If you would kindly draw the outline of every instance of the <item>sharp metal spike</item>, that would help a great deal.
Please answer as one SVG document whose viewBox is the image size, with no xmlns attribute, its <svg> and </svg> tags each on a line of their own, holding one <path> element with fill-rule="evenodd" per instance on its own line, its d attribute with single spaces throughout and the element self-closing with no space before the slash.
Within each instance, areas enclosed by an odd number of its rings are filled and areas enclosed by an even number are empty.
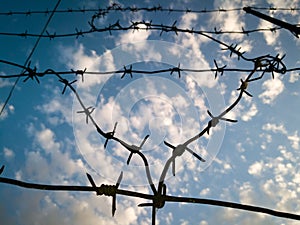
<svg viewBox="0 0 300 225">
<path fill-rule="evenodd" d="M 112 201 L 112 217 L 114 217 L 116 209 L 116 195 L 114 195 Z"/>
<path fill-rule="evenodd" d="M 141 203 L 137 206 L 140 207 L 144 207 L 153 206 L 153 203 Z"/>
<path fill-rule="evenodd" d="M 133 152 L 131 152 L 127 160 L 127 164 L 128 166 L 133 155 Z"/>
<path fill-rule="evenodd" d="M 146 135 L 141 144 L 139 148 L 143 148 L 142 147 L 146 141 L 148 139 L 150 135 Z"/>
<path fill-rule="evenodd" d="M 97 187 L 93 179 L 90 174 L 86 173 L 86 174 L 88 178 L 88 180 L 89 180 L 97 195 L 99 194 L 98 191 Z"/>
<path fill-rule="evenodd" d="M 119 176 L 116 184 L 116 188 L 118 188 L 120 184 L 123 177 L 123 171 L 122 171 Z"/>
<path fill-rule="evenodd" d="M 175 156 L 172 163 L 172 171 L 174 177 L 175 175 Z"/>
<path fill-rule="evenodd" d="M 166 141 L 164 141 L 164 144 L 173 149 L 175 149 L 175 146 L 172 145 Z"/>
<path fill-rule="evenodd" d="M 207 112 L 211 118 L 215 118 L 214 117 L 208 109 Z"/>
<path fill-rule="evenodd" d="M 244 90 L 244 91 L 248 96 L 253 97 L 248 91 Z"/>
<path fill-rule="evenodd" d="M 205 160 L 200 156 L 190 149 L 191 148 L 186 147 L 186 150 L 198 159 L 203 162 L 207 161 Z"/>
<path fill-rule="evenodd" d="M 108 142 L 109 139 L 107 138 L 104 144 L 104 149 L 106 149 Z"/>
</svg>

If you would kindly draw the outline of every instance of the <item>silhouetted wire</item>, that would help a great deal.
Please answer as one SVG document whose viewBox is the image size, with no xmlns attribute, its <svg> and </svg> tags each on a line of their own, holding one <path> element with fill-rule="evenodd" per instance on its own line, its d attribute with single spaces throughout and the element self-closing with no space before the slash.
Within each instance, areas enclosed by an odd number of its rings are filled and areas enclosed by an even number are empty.
<svg viewBox="0 0 300 225">
<path fill-rule="evenodd" d="M 62 0 L 58 0 L 54 8 L 54 9 L 48 19 L 41 33 L 41 34 L 36 41 L 30 53 L 25 61 L 24 66 L 25 66 L 30 62 L 30 58 L 31 58 L 41 39 L 41 35 L 46 31 L 47 27 L 51 20 L 57 8 L 61 1 Z M 3 112 L 10 99 L 17 84 L 20 78 L 18 77 L 11 88 L 7 97 L 2 107 L 0 113 L 0 117 Z M 23 73 L 24 69 L 23 71 L 20 73 Z"/>
<path fill-rule="evenodd" d="M 159 74 L 167 72 L 172 72 L 172 68 L 168 69 L 154 70 L 136 70 L 132 69 L 132 74 Z M 113 71 L 96 71 L 98 72 L 92 71 L 87 71 L 83 74 L 86 76 L 91 75 L 99 75 L 120 74 L 124 74 L 125 70 L 117 70 Z M 185 72 L 199 73 L 212 72 L 217 72 L 220 70 L 216 69 L 193 69 L 181 68 L 180 71 Z M 0 78 L 7 79 L 19 77 L 26 77 L 29 75 L 24 73 L 22 74 L 12 74 L 0 75 Z M 233 68 L 228 68 L 223 70 L 224 72 L 228 71 L 233 72 L 249 72 L 253 71 L 249 69 Z M 36 72 L 37 77 L 43 77 L 49 75 L 53 75 L 54 73 L 50 71 L 45 72 Z M 68 71 L 58 71 L 56 72 L 63 76 L 66 75 L 76 75 L 76 72 Z M 291 69 L 287 69 L 287 72 L 300 70 L 300 68 L 293 68 Z M 2 60 L 0 60 L 1 64 Z M 262 71 L 264 70 L 259 70 Z"/>
<path fill-rule="evenodd" d="M 77 29 L 73 32 L 68 33 L 58 34 L 55 32 L 52 34 L 48 33 L 43 35 L 31 33 L 27 31 L 19 33 L 15 32 L 0 32 L 0 36 L 24 37 L 31 37 L 48 38 L 51 40 L 55 38 L 59 38 L 74 37 L 78 38 L 80 37 L 84 37 L 85 34 L 97 33 L 108 32 L 116 31 L 137 30 L 153 30 L 165 32 L 169 32 L 172 30 L 167 30 L 171 27 L 160 24 L 153 25 L 153 27 L 135 27 L 131 26 L 125 27 L 104 28 L 85 30 L 81 30 Z M 252 33 L 263 32 L 271 32 L 273 33 L 284 28 L 281 27 L 275 26 L 277 27 L 263 28 L 245 30 L 243 27 L 241 30 L 224 31 L 222 30 L 207 30 L 181 29 L 178 28 L 177 33 L 182 32 L 180 33 L 201 34 L 213 34 L 217 35 L 228 34 L 233 34 L 248 35 Z M 141 22 L 136 22 L 140 25 L 146 24 Z"/>
<path fill-rule="evenodd" d="M 212 199 L 195 198 L 189 197 L 182 197 L 167 195 L 163 196 L 165 202 L 189 203 L 196 204 L 203 204 L 207 205 L 220 206 L 226 208 L 231 208 L 243 210 L 251 212 L 262 213 L 272 215 L 272 216 L 285 218 L 287 219 L 300 220 L 300 215 L 279 211 L 257 206 L 242 204 L 233 202 L 216 200 Z M 33 183 L 25 182 L 13 179 L 0 177 L 0 183 L 4 183 L 21 187 L 30 189 L 34 189 L 46 191 L 65 191 L 88 192 L 94 192 L 96 188 L 89 186 L 77 186 L 73 185 L 69 186 L 65 185 L 50 185 Z M 154 195 L 146 194 L 134 191 L 126 190 L 117 188 L 116 191 L 117 194 L 127 196 L 133 197 L 150 200 L 153 200 Z M 101 195 L 111 196 L 109 192 L 104 190 L 109 190 L 108 185 L 101 184 L 98 188 Z"/>
<path fill-rule="evenodd" d="M 254 10 L 250 7 L 244 7 L 243 10 L 250 14 L 251 14 L 259 18 L 267 21 L 285 29 L 289 30 L 292 34 L 298 38 L 298 36 L 300 33 L 300 28 L 293 24 L 288 23 L 267 15 L 255 10 Z"/>
<path fill-rule="evenodd" d="M 42 77 L 44 76 L 60 74 L 61 76 L 70 75 L 94 76 L 116 74 L 126 74 L 127 70 L 123 69 L 119 70 L 103 71 L 87 71 L 86 68 L 83 70 L 74 70 L 72 69 L 68 71 L 57 71 L 47 70 L 43 72 L 37 72 L 36 70 L 34 76 L 38 77 Z M 216 68 L 198 69 L 183 68 L 179 68 L 179 71 L 184 72 L 196 73 L 200 73 L 215 72 L 215 77 L 219 72 L 222 77 L 224 72 L 250 72 L 254 69 L 240 68 L 224 68 L 227 66 L 220 67 L 216 64 Z M 13 66 L 21 68 L 25 71 L 20 74 L 10 74 L 0 75 L 0 78 L 7 79 L 19 77 L 28 77 L 29 73 L 34 69 L 24 66 L 5 60 L 0 59 L 0 63 L 2 63 Z M 151 70 L 136 70 L 131 67 L 131 74 L 159 74 L 168 73 L 169 76 L 173 72 L 175 67 L 165 69 Z M 284 71 L 287 73 L 289 72 L 300 71 L 300 67 L 295 67 L 293 68 L 288 68 Z M 257 69 L 256 72 L 271 72 L 271 70 L 261 69 Z"/>
<path fill-rule="evenodd" d="M 159 5 L 151 7 L 138 7 L 134 6 L 124 7 L 120 5 L 116 4 L 115 5 L 111 5 L 104 8 L 84 8 L 86 7 L 78 8 L 71 8 L 56 10 L 55 13 L 87 13 L 91 12 L 100 14 L 105 15 L 111 12 L 131 12 L 133 13 L 141 11 L 150 12 L 166 12 L 171 13 L 175 12 L 182 13 L 195 13 L 199 14 L 210 13 L 222 13 L 238 11 L 242 11 L 244 7 L 236 8 L 227 8 L 209 9 L 205 9 L 197 10 L 189 8 L 183 9 L 169 8 L 165 8 Z M 22 15 L 29 16 L 37 14 L 42 14 L 47 15 L 53 12 L 53 11 L 47 9 L 45 10 L 36 10 L 18 11 L 14 11 L 0 12 L 0 16 L 5 16 Z M 300 8 L 296 7 L 284 8 L 286 7 L 264 7 L 248 6 L 254 9 L 274 12 L 275 11 L 289 11 L 294 12 L 300 10 Z"/>
<path fill-rule="evenodd" d="M 128 27 L 122 27 L 118 21 L 114 24 L 102 29 L 96 28 L 93 19 L 90 23 L 92 29 L 86 32 L 76 29 L 76 33 L 73 33 L 72 36 L 80 37 L 87 33 L 108 31 L 111 32 L 117 30 L 128 30 L 132 29 L 134 31 L 142 29 L 148 30 L 152 29 L 161 31 L 161 34 L 165 32 L 174 32 L 176 35 L 179 32 L 184 32 L 200 34 L 225 47 L 223 50 L 229 51 L 231 57 L 233 53 L 240 59 L 253 63 L 254 67 L 252 70 L 247 70 L 249 73 L 245 80 L 241 80 L 240 88 L 238 88 L 239 94 L 236 100 L 226 108 L 217 116 L 213 116 L 211 112 L 206 110 L 211 118 L 204 129 L 183 143 L 175 146 L 165 141 L 164 143 L 169 147 L 173 149 L 171 157 L 167 160 L 160 177 L 157 190 L 152 180 L 147 159 L 144 154 L 140 151 L 148 136 L 144 138 L 140 146 L 131 145 L 120 139 L 114 136 L 117 122 L 112 132 L 104 132 L 95 121 L 92 115 L 94 108 L 93 106 L 86 107 L 80 97 L 73 85 L 77 80 L 70 81 L 62 77 L 63 73 L 68 74 L 81 75 L 83 80 L 84 75 L 95 73 L 82 70 L 57 72 L 51 69 L 41 72 L 37 72 L 35 68 L 31 68 L 29 62 L 23 66 L 9 61 L 1 60 L 0 61 L 2 63 L 22 68 L 24 73 L 17 75 L 18 79 L 25 76 L 24 82 L 29 79 L 35 80 L 39 83 L 39 77 L 50 74 L 54 74 L 64 86 L 62 92 L 63 95 L 68 87 L 75 95 L 82 109 L 79 113 L 84 113 L 87 124 L 90 120 L 100 135 L 107 140 L 113 140 L 117 142 L 127 149 L 130 153 L 127 163 L 129 164 L 131 156 L 136 153 L 144 162 L 148 182 L 154 195 L 148 195 L 141 193 L 124 190 L 118 188 L 120 181 L 115 185 L 102 185 L 97 187 L 92 178 L 88 173 L 87 176 L 93 187 L 50 185 L 43 185 L 23 182 L 21 181 L 0 177 L 0 182 L 11 184 L 27 188 L 41 189 L 45 190 L 86 191 L 96 192 L 97 195 L 113 196 L 113 202 L 112 211 L 114 215 L 115 194 L 119 194 L 151 200 L 153 203 L 143 203 L 138 206 L 152 206 L 152 224 L 155 224 L 155 215 L 156 209 L 163 208 L 166 201 L 184 202 L 215 205 L 240 209 L 256 212 L 260 212 L 276 216 L 300 220 L 300 216 L 298 215 L 271 210 L 265 208 L 215 200 L 170 196 L 166 194 L 167 191 L 165 179 L 167 173 L 172 163 L 173 167 L 173 175 L 175 175 L 175 158 L 181 156 L 186 150 L 202 162 L 206 161 L 203 158 L 188 148 L 189 144 L 203 136 L 205 133 L 209 134 L 210 129 L 216 126 L 220 120 L 231 122 L 237 122 L 237 120 L 224 118 L 240 101 L 244 95 L 252 96 L 247 90 L 249 83 L 261 79 L 267 73 L 271 73 L 274 79 L 274 72 L 282 74 L 285 74 L 288 70 L 282 61 L 284 57 L 265 55 L 253 58 L 248 58 L 244 56 L 245 52 L 241 52 L 241 47 L 233 44 L 229 45 L 205 33 L 191 29 L 182 29 L 177 27 L 175 21 L 172 26 L 153 24 L 150 22 L 132 22 L 132 25 Z M 139 73 L 139 70 L 133 70 L 132 65 L 124 66 L 124 70 L 101 72 L 104 73 L 122 73 L 121 79 L 127 74 L 132 77 L 133 73 Z M 177 72 L 179 77 L 181 71 L 187 71 L 191 69 L 181 69 L 179 63 L 177 67 L 147 72 L 154 73 L 170 72 L 170 75 Z M 208 69 L 207 71 L 215 72 L 215 78 L 230 69 L 225 69 L 226 65 L 220 67 L 214 59 L 216 69 Z M 60 36 L 55 34 L 51 35 L 48 32 L 46 36 L 42 34 L 38 37 L 43 37 L 54 38 Z M 256 72 L 261 72 L 261 76 L 253 77 Z M 113 5 L 112 8 L 118 8 L 118 5 Z M 31 35 L 26 32 L 22 36 Z M 146 28 L 138 27 L 145 24 Z M 193 69 L 191 72 L 200 72 Z M 4 167 L 2 167 L 0 174 L 3 172 Z M 237 71 L 242 69 L 231 69 Z"/>
</svg>

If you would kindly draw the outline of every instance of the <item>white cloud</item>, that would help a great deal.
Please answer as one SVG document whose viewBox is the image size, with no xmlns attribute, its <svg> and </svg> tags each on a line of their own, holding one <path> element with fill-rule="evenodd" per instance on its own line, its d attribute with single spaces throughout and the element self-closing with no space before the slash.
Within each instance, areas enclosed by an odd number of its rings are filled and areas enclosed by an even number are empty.
<svg viewBox="0 0 300 225">
<path fill-rule="evenodd" d="M 244 28 L 245 26 L 244 18 L 244 13 L 240 11 L 231 11 L 233 12 L 228 12 L 224 13 L 220 12 L 219 14 L 212 14 L 210 21 L 210 27 L 216 27 L 216 29 L 220 29 L 224 31 L 241 31 L 243 26 Z M 245 5 L 241 5 L 241 1 L 236 0 L 230 1 L 232 0 L 226 0 L 224 1 L 215 1 L 214 4 L 215 8 L 221 8 L 228 9 L 232 8 L 241 7 Z M 244 35 L 238 34 L 224 34 L 224 36 L 223 37 L 232 39 L 233 40 L 242 40 L 243 36 Z M 243 4 L 247 5 L 247 3 L 243 1 Z"/>
<path fill-rule="evenodd" d="M 181 17 L 180 26 L 189 28 L 191 29 L 196 23 L 197 25 L 198 15 L 195 13 L 189 13 L 185 14 Z"/>
<path fill-rule="evenodd" d="M 258 110 L 255 104 L 253 103 L 250 108 L 249 110 L 242 114 L 242 117 L 241 117 L 243 121 L 248 121 L 252 119 L 252 117 L 253 117 L 257 114 Z"/>
<path fill-rule="evenodd" d="M 299 75 L 300 77 L 299 73 L 297 73 L 293 71 L 291 72 L 290 73 L 289 82 L 292 83 L 294 83 L 298 81 L 299 79 Z"/>
<path fill-rule="evenodd" d="M 75 47 L 59 46 L 59 51 L 61 56 L 60 60 L 62 63 L 67 65 L 68 69 L 78 70 L 82 70 L 86 69 L 87 72 L 108 71 L 112 71 L 116 70 L 114 63 L 114 58 L 110 50 L 105 51 L 100 57 L 95 50 L 89 50 L 86 54 L 86 50 L 83 44 L 79 44 Z M 84 82 L 77 82 L 77 88 L 83 88 L 87 89 L 91 86 L 98 85 L 103 82 L 107 80 L 109 76 L 101 75 L 96 76 L 92 76 L 86 75 Z M 79 76 L 77 80 L 81 80 Z"/>
<path fill-rule="evenodd" d="M 276 31 L 278 32 L 263 32 L 263 35 L 267 44 L 272 46 L 276 45 L 276 46 L 280 44 L 279 37 L 280 31 Z M 275 27 L 273 26 L 275 25 L 265 20 L 260 20 L 258 27 L 258 29 L 263 29 Z"/>
<path fill-rule="evenodd" d="M 9 104 L 7 104 L 2 113 L 0 116 L 0 121 L 6 119 L 9 115 L 14 114 L 15 110 L 15 107 L 13 105 Z M 0 108 L 1 110 L 4 105 L 4 103 L 0 103 Z"/>
<path fill-rule="evenodd" d="M 13 159 L 15 156 L 15 154 L 13 150 L 8 148 L 4 147 L 3 151 L 5 159 L 8 160 Z"/>
<path fill-rule="evenodd" d="M 287 134 L 287 131 L 283 124 L 277 125 L 278 124 L 267 123 L 263 125 L 262 128 L 262 129 L 267 131 L 271 131 L 275 133 L 278 133 Z"/>
<path fill-rule="evenodd" d="M 37 140 L 43 149 L 48 153 L 49 153 L 52 151 L 56 152 L 57 151 L 59 150 L 60 146 L 60 144 L 59 143 L 55 141 L 55 135 L 52 130 L 49 129 L 49 128 L 45 128 L 39 132 L 37 132 Z"/>
<path fill-rule="evenodd" d="M 140 42 L 147 40 L 150 35 L 151 35 L 151 31 L 143 29 L 147 28 L 146 25 L 141 24 L 136 26 L 142 29 L 134 31 L 131 30 L 128 30 L 128 31 L 121 34 L 117 40 L 116 44 L 118 45 L 123 44 L 133 43 Z"/>
<path fill-rule="evenodd" d="M 210 188 L 206 188 L 202 190 L 201 190 L 199 195 L 201 196 L 205 196 L 209 195 L 211 191 Z"/>
<path fill-rule="evenodd" d="M 299 148 L 300 137 L 298 135 L 298 131 L 295 131 L 293 135 L 289 135 L 288 138 L 291 142 L 292 148 L 294 148 L 296 150 L 300 149 Z"/>
<path fill-rule="evenodd" d="M 264 89 L 264 92 L 259 95 L 259 97 L 262 101 L 263 103 L 268 104 L 272 104 L 277 97 L 283 92 L 284 88 L 284 83 L 277 77 L 274 78 L 276 79 L 271 79 L 264 81 L 262 85 L 262 89 Z"/>
<path fill-rule="evenodd" d="M 249 166 L 248 171 L 249 174 L 256 176 L 260 176 L 263 169 L 263 163 L 261 162 L 257 162 L 253 163 L 253 164 Z"/>
<path fill-rule="evenodd" d="M 7 86 L 11 86 L 15 83 L 9 81 L 9 79 L 1 78 L 0 79 L 0 88 L 7 87 Z M 0 75 L 6 75 L 4 73 L 0 72 Z"/>
</svg>

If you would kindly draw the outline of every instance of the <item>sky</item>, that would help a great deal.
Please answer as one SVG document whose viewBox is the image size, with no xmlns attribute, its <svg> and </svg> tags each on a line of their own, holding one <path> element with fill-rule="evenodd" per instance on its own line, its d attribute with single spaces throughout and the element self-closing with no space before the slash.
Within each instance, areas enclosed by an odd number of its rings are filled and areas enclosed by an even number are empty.
<svg viewBox="0 0 300 225">
<path fill-rule="evenodd" d="M 248 90 L 254 97 L 244 95 L 239 103 L 225 118 L 237 119 L 239 123 L 226 123 L 222 121 L 208 133 L 188 146 L 203 158 L 207 161 L 201 162 L 187 152 L 176 158 L 176 175 L 172 176 L 171 167 L 166 175 L 167 194 L 172 195 L 214 199 L 254 205 L 291 213 L 300 214 L 300 160 L 299 149 L 300 139 L 298 107 L 299 103 L 299 73 L 295 71 L 283 74 L 275 73 L 274 78 L 267 72 L 262 79 L 249 83 Z M 21 78 L 0 118 L 0 165 L 5 165 L 5 170 L 0 176 L 34 183 L 91 186 L 85 174 L 90 173 L 97 184 L 115 184 L 122 170 L 123 176 L 120 188 L 151 194 L 142 160 L 134 154 L 128 166 L 126 162 L 130 152 L 114 140 L 109 141 L 106 150 L 103 146 L 105 139 L 98 134 L 90 120 L 86 124 L 86 118 L 73 92 L 68 87 L 62 95 L 64 86 L 54 75 L 39 77 L 40 84 L 34 80 Z M 236 100 L 241 80 L 250 73 L 225 71 L 223 75 L 215 77 L 214 72 L 197 73 L 182 71 L 180 75 L 175 71 L 156 74 L 127 74 L 121 79 L 122 73 L 102 75 L 84 75 L 84 80 L 78 75 L 61 75 L 70 81 L 77 79 L 74 86 L 85 106 L 95 108 L 91 115 L 104 132 L 110 132 L 117 121 L 115 136 L 138 147 L 146 135 L 150 135 L 141 150 L 147 158 L 153 180 L 156 185 L 166 162 L 172 154 L 172 150 L 164 145 L 164 141 L 177 145 L 183 143 L 200 132 L 210 120 L 207 110 L 216 116 Z M 241 59 L 227 51 L 222 50 L 223 46 L 202 35 L 178 32 L 163 32 L 152 30 L 102 32 L 69 37 L 42 38 L 30 59 L 30 66 L 41 72 L 51 68 L 56 71 L 85 70 L 91 72 L 129 69 L 149 71 L 172 68 L 207 69 L 215 68 L 214 59 L 219 67 L 253 69 L 253 62 Z M 111 198 L 88 193 L 55 192 L 25 189 L 0 183 L 0 216 L 2 224 L 112 224 L 151 224 L 151 207 L 137 207 L 146 200 L 117 195 L 117 210 L 115 216 L 111 217 Z M 145 21 L 172 26 L 176 20 L 176 27 L 199 30 L 239 31 L 273 27 L 274 25 L 239 10 L 237 11 L 208 13 L 152 12 L 111 12 L 95 21 L 96 27 L 103 28 L 118 21 L 123 25 L 130 25 L 132 21 Z M 230 225 L 235 224 L 297 224 L 297 221 L 233 209 L 204 205 L 167 203 L 156 215 L 156 224 L 197 224 L 201 225 L 214 224 Z M 257 32 L 246 35 L 230 33 L 210 35 L 228 45 L 237 44 L 248 59 L 268 54 L 274 56 L 287 54 L 283 60 L 287 68 L 299 67 L 300 62 L 297 58 L 300 40 L 288 31 L 282 29 L 275 32 Z M 151 7 L 160 5 L 164 8 L 201 10 L 241 8 L 247 6 L 287 8 L 300 7 L 299 0 L 195 1 L 114 1 L 122 6 Z M 0 15 L 0 32 L 40 34 L 49 16 L 44 14 L 18 15 Z M 26 37 L 0 35 L 0 59 L 23 65 L 36 41 L 36 37 Z M 55 13 L 46 30 L 50 34 L 64 34 L 87 30 L 94 12 L 76 13 Z M 56 1 L 34 1 L 18 2 L 3 0 L 0 4 L 0 12 L 50 10 L 54 8 Z M 109 1 L 70 1 L 62 0 L 57 9 L 105 8 L 113 3 Z M 299 24 L 299 11 L 283 10 L 272 11 L 262 10 L 262 12 L 293 24 Z M 0 107 L 4 104 L 15 79 L 0 78 Z M 19 74 L 22 69 L 6 64 L 0 64 L 0 75 Z"/>
</svg>

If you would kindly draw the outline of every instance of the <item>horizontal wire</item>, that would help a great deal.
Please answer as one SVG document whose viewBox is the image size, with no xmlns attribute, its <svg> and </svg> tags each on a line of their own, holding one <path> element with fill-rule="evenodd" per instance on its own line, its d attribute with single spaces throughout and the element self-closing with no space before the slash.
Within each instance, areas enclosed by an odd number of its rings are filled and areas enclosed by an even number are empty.
<svg viewBox="0 0 300 225">
<path fill-rule="evenodd" d="M 87 71 L 82 74 L 84 75 L 105 75 L 118 74 L 122 73 L 123 74 L 127 71 L 123 70 L 117 70 L 115 71 L 101 71 L 97 72 L 93 71 Z M 159 74 L 172 71 L 172 69 L 151 70 L 136 70 L 132 69 L 132 74 L 136 73 L 137 74 Z M 180 68 L 180 71 L 185 72 L 198 73 L 215 72 L 219 72 L 219 70 L 217 69 L 190 69 Z M 7 79 L 19 77 L 28 77 L 28 73 L 23 73 L 21 74 L 0 75 L 0 78 Z M 224 69 L 221 71 L 228 72 L 249 72 L 253 71 L 251 69 L 231 68 L 226 68 L 228 69 Z M 53 75 L 56 73 L 49 71 L 45 72 L 47 73 L 41 72 L 36 72 L 36 77 L 41 77 L 49 75 Z M 74 71 L 75 72 L 69 71 L 58 71 L 57 73 L 61 74 L 62 75 L 78 75 L 78 72 Z M 290 72 L 299 71 L 300 71 L 300 67 L 296 67 L 294 68 L 286 69 L 286 73 Z M 256 71 L 259 72 L 264 72 L 264 70 L 260 69 Z"/>
<path fill-rule="evenodd" d="M 250 72 L 254 69 L 240 68 L 216 68 L 198 69 L 182 68 L 173 67 L 171 68 L 162 69 L 156 70 L 136 70 L 132 68 L 129 72 L 128 69 L 117 70 L 105 71 L 95 71 L 79 70 L 59 71 L 47 70 L 44 72 L 39 72 L 35 71 L 35 76 L 40 77 L 59 74 L 62 75 L 85 75 L 83 76 L 90 75 L 104 75 L 121 74 L 125 75 L 126 73 L 137 74 L 160 74 L 169 72 L 169 75 L 176 68 L 181 72 L 202 73 L 213 72 L 217 73 L 232 72 Z M 2 63 L 24 69 L 26 72 L 19 74 L 10 74 L 0 75 L 0 78 L 7 79 L 21 77 L 28 77 L 30 73 L 33 69 L 22 66 L 13 62 L 8 61 L 0 59 L 0 63 Z M 300 67 L 295 67 L 293 68 L 288 68 L 284 71 L 287 73 L 289 72 L 300 71 Z M 264 69 L 257 69 L 257 72 L 262 72 L 267 71 Z M 270 70 L 266 72 L 271 72 Z"/>
<path fill-rule="evenodd" d="M 8 36 L 21 37 L 25 38 L 28 37 L 32 37 L 49 38 L 50 40 L 55 38 L 74 37 L 78 38 L 79 37 L 84 37 L 85 34 L 97 33 L 102 32 L 123 31 L 130 30 L 155 30 L 162 31 L 164 28 L 168 30 L 169 26 L 157 25 L 155 26 L 157 27 L 147 27 L 149 28 L 141 27 L 134 27 L 132 26 L 116 28 L 102 28 L 94 30 L 84 30 L 78 29 L 74 32 L 58 34 L 55 32 L 51 33 L 53 34 L 48 33 L 43 35 L 33 33 L 29 33 L 26 29 L 24 32 L 0 32 L 0 36 Z M 282 29 L 282 27 L 274 26 L 275 27 L 252 29 L 246 30 L 242 27 L 241 30 L 228 30 L 226 31 L 214 29 L 215 30 L 201 30 L 185 29 L 177 30 L 177 32 L 195 34 L 203 33 L 204 34 L 214 34 L 218 35 L 225 34 L 235 34 L 248 35 L 252 33 L 265 32 L 271 32 L 273 33 L 277 31 Z M 165 31 L 163 32 L 167 32 L 169 31 Z M 142 23 L 138 23 L 141 24 L 142 26 Z"/>
<path fill-rule="evenodd" d="M 227 208 L 231 208 L 253 212 L 262 213 L 278 217 L 295 220 L 300 220 L 300 215 L 274 210 L 267 208 L 256 206 L 238 203 L 226 201 L 217 200 L 213 199 L 205 199 L 201 198 L 185 197 L 181 196 L 181 197 L 169 195 L 161 196 L 165 202 L 187 203 L 194 204 L 203 204 L 208 205 L 219 206 Z M 4 183 L 12 185 L 30 189 L 34 189 L 48 191 L 62 191 L 91 192 L 95 192 L 95 188 L 91 186 L 78 186 L 72 185 L 74 186 L 60 185 L 51 185 L 32 183 L 17 180 L 13 179 L 0 177 L 0 183 Z M 153 195 L 146 194 L 135 191 L 131 191 L 122 189 L 115 189 L 116 194 L 133 197 L 140 198 L 148 200 L 152 200 L 156 197 Z M 98 187 L 100 191 L 108 185 L 102 185 Z M 109 193 L 102 193 L 105 195 L 109 195 Z"/>
<path fill-rule="evenodd" d="M 71 8 L 63 9 L 55 11 L 55 13 L 98 13 L 104 15 L 110 12 L 130 12 L 134 13 L 139 11 L 152 12 L 163 12 L 174 13 L 172 12 L 181 13 L 195 13 L 199 14 L 210 13 L 222 13 L 238 11 L 243 11 L 243 7 L 235 8 L 227 8 L 209 9 L 205 9 L 197 10 L 189 8 L 184 9 L 172 8 L 165 8 L 159 5 L 151 7 L 134 7 L 136 6 L 123 7 L 120 5 L 112 5 L 105 8 L 84 8 L 86 7 L 80 8 Z M 42 14 L 47 15 L 53 12 L 47 9 L 45 10 L 38 10 L 16 11 L 12 11 L 0 12 L 0 16 L 4 16 L 23 15 L 28 16 Z M 262 7 L 248 6 L 254 9 L 268 11 L 290 11 L 292 12 L 299 11 L 300 9 L 299 7 L 292 7 L 288 8 L 280 7 Z"/>
</svg>

